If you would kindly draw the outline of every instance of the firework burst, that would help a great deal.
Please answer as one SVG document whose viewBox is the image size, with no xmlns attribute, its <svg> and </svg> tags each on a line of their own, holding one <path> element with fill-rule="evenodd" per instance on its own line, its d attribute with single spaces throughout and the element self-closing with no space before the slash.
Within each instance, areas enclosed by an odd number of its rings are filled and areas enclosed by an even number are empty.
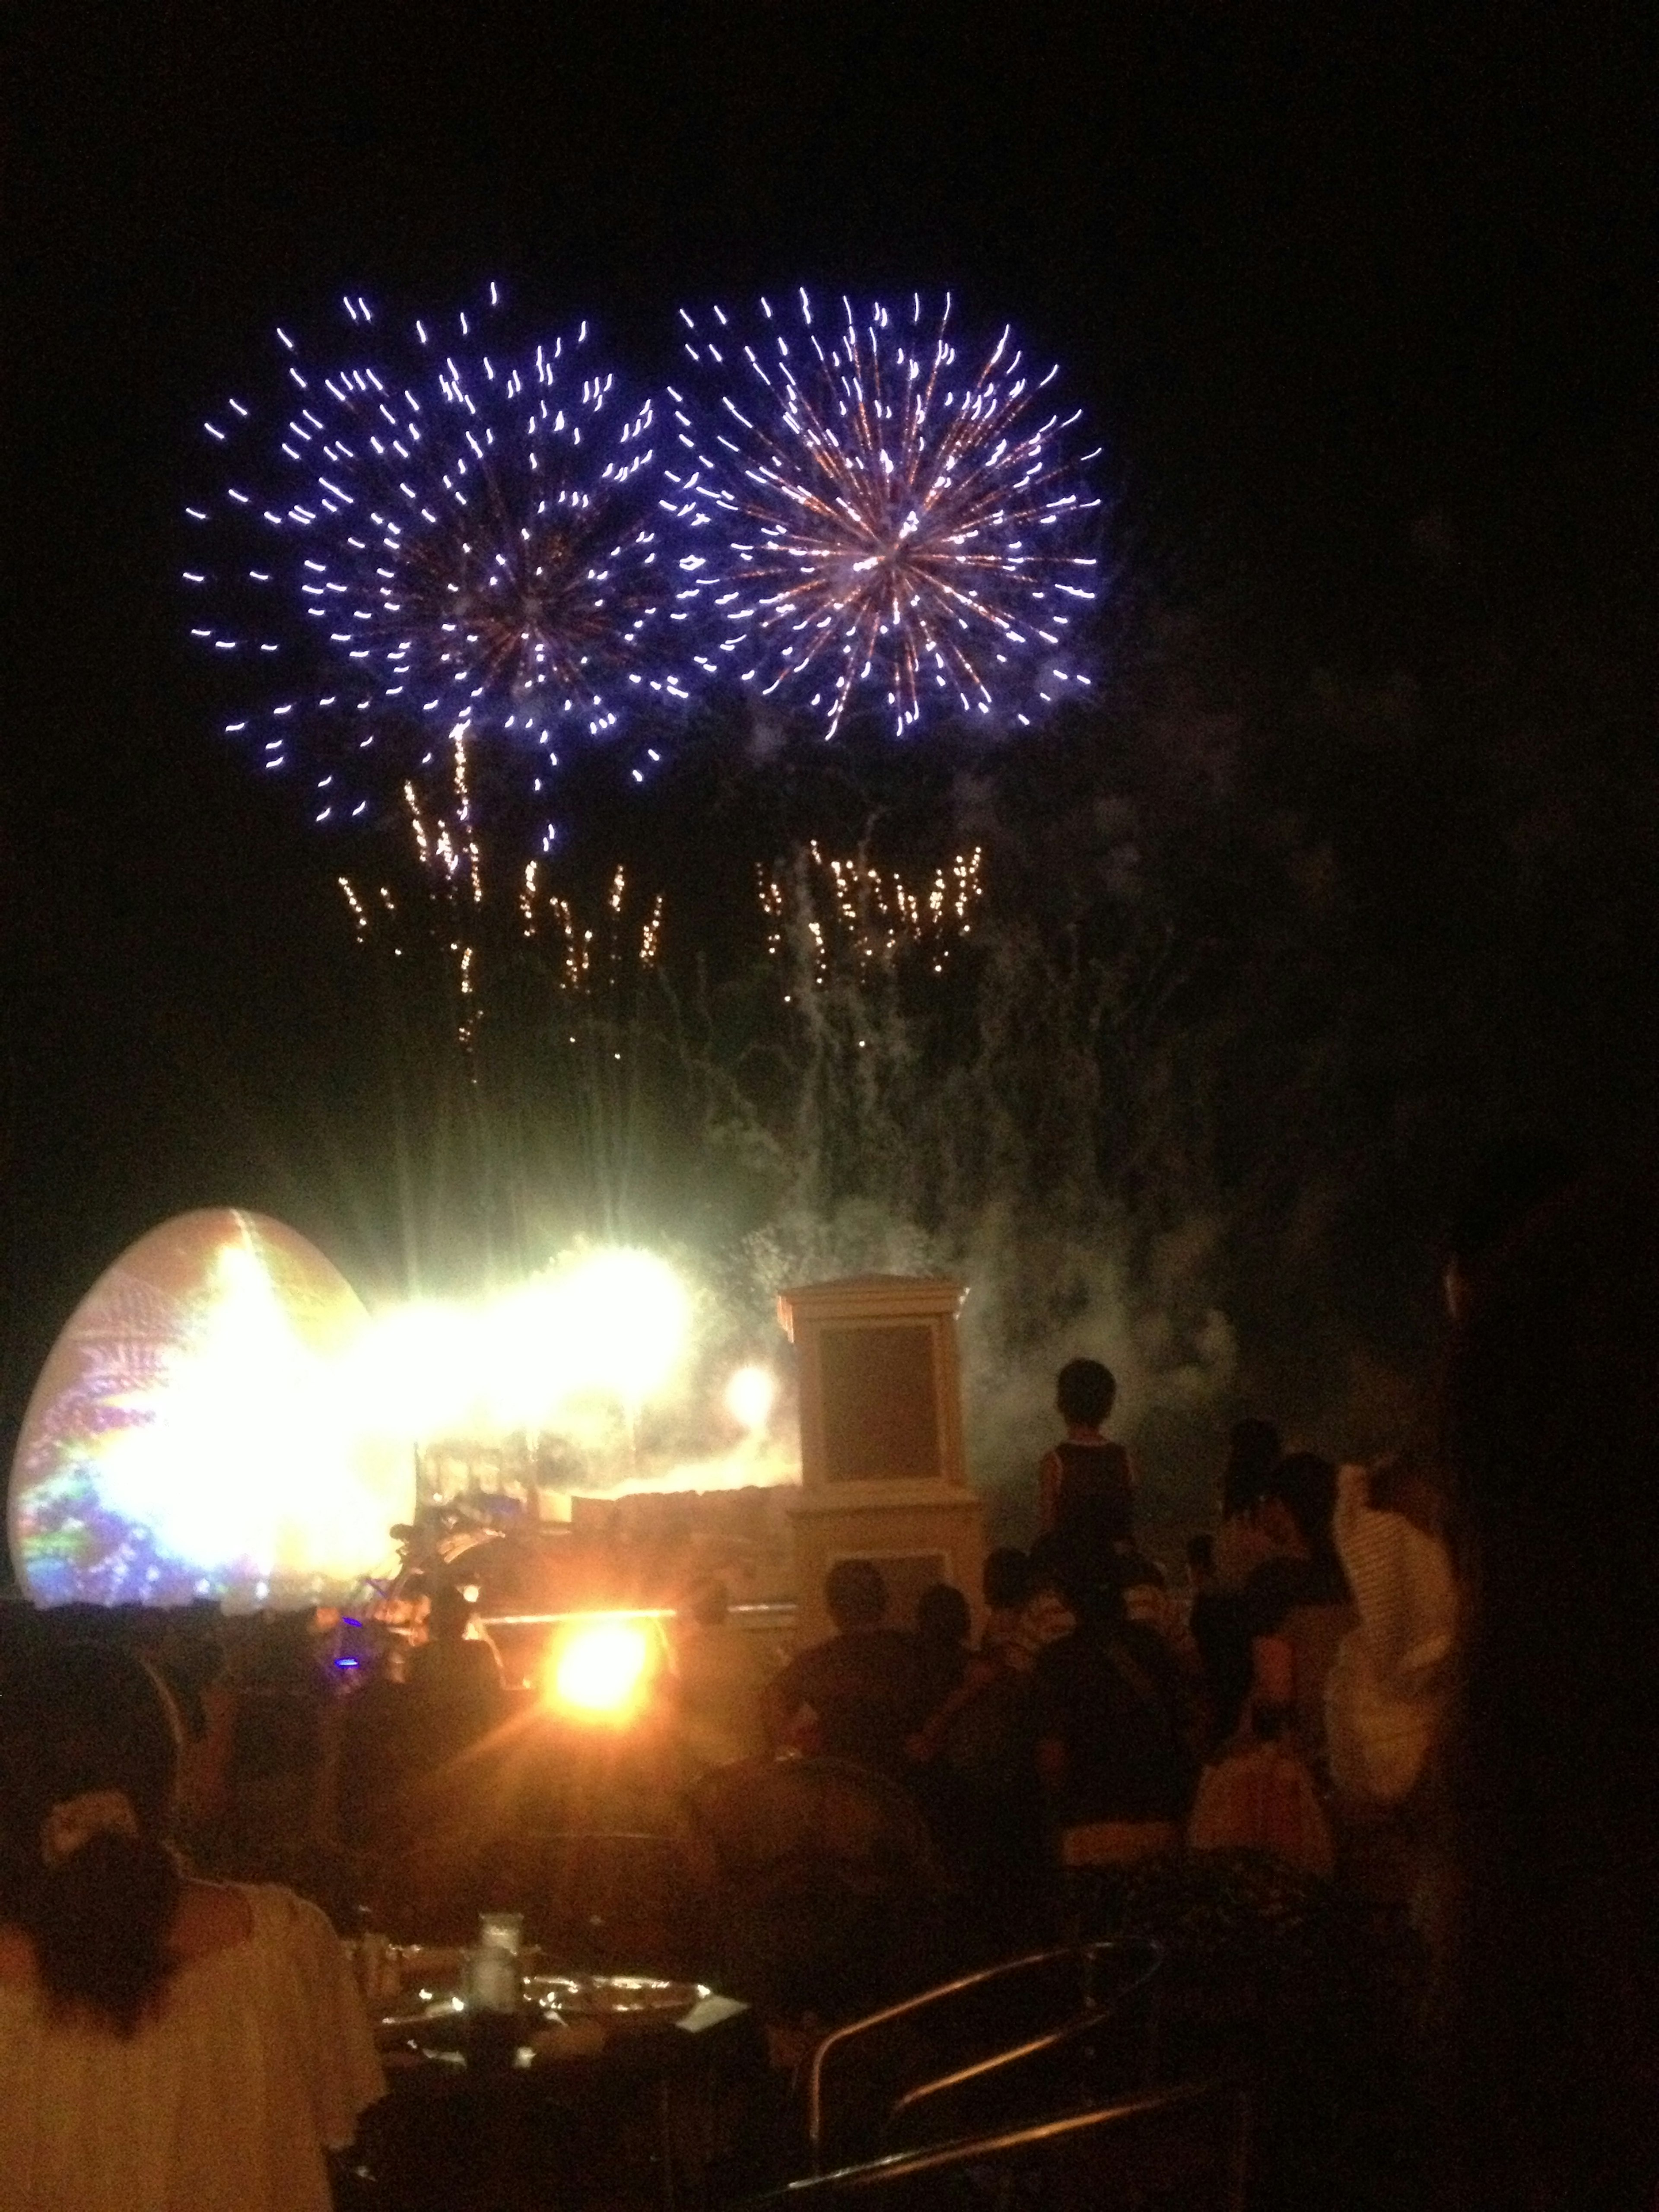
<svg viewBox="0 0 1659 2212">
<path fill-rule="evenodd" d="M 407 790 L 450 777 L 455 744 L 489 749 L 489 772 L 535 808 L 562 737 L 608 735 L 635 702 L 684 696 L 651 655 L 650 637 L 667 596 L 652 518 L 653 409 L 625 410 L 611 374 L 589 362 L 586 326 L 529 348 L 497 343 L 499 296 L 492 285 L 487 307 L 393 332 L 359 296 L 344 301 L 351 336 L 319 368 L 279 329 L 283 381 L 267 404 L 233 398 L 203 428 L 227 474 L 217 493 L 186 509 L 204 549 L 184 571 L 197 608 L 191 635 L 215 655 L 243 668 L 263 703 L 226 722 L 227 732 L 262 748 L 266 769 L 295 768 L 314 781 L 318 822 L 343 822 L 416 808 Z"/>
<path fill-rule="evenodd" d="M 750 344 L 717 307 L 705 326 L 682 310 L 696 385 L 670 392 L 679 465 L 665 469 L 673 492 L 663 503 L 690 539 L 678 557 L 680 613 L 706 615 L 714 635 L 693 657 L 706 675 L 728 674 L 814 716 L 828 737 L 861 702 L 880 705 L 901 735 L 931 710 L 1010 716 L 1020 724 L 1086 678 L 1076 668 L 1071 627 L 1097 598 L 1097 565 L 1086 544 L 1097 500 L 1065 445 L 1079 416 L 1051 411 L 1045 396 L 1059 371 L 1034 375 L 1006 331 L 973 368 L 947 337 L 950 303 L 934 318 L 917 295 L 905 316 L 877 304 L 821 323 L 804 290 L 796 321 L 760 301 L 765 331 Z"/>
</svg>

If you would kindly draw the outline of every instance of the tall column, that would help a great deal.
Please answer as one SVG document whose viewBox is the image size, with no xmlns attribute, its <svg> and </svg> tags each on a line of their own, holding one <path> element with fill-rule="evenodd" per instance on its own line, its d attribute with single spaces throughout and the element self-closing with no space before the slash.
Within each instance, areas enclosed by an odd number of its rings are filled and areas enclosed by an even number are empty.
<svg viewBox="0 0 1659 2212">
<path fill-rule="evenodd" d="M 888 1585 L 890 1625 L 911 1626 L 916 1596 L 933 1582 L 951 1582 L 964 1592 L 977 1620 L 984 1546 L 982 1504 L 966 1481 L 956 1324 L 963 1286 L 945 1279 L 866 1276 L 788 1289 L 778 1297 L 779 1316 L 798 1353 L 803 1487 L 789 1508 L 793 1527 L 799 1641 L 811 1644 L 832 1632 L 823 1599 L 823 1576 L 839 1559 L 868 1558 L 880 1569 Z"/>
</svg>

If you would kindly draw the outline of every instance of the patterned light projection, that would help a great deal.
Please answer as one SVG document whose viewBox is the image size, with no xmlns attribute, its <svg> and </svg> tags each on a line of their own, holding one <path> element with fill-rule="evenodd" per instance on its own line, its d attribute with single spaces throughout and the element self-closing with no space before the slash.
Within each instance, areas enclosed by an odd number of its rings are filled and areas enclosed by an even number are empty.
<svg viewBox="0 0 1659 2212">
<path fill-rule="evenodd" d="M 9 1526 L 14 1563 L 36 1602 L 172 1605 L 210 1596 L 233 1611 L 342 1601 L 389 1555 L 388 1528 L 410 1516 L 414 1471 L 407 1443 L 368 1420 L 349 1376 L 368 1317 L 351 1286 L 317 1249 L 280 1222 L 228 1208 L 192 1212 L 165 1223 L 133 1244 L 96 1282 L 64 1328 L 37 1382 L 20 1436 L 9 1484 Z"/>
</svg>

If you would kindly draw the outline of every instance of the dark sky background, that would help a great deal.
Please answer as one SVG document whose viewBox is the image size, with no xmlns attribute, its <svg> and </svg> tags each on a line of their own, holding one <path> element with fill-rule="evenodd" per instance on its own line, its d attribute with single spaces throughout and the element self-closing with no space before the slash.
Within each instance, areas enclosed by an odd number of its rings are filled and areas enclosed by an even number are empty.
<svg viewBox="0 0 1659 2212">
<path fill-rule="evenodd" d="M 647 369 L 666 360 L 673 305 L 803 280 L 837 289 L 953 288 L 973 320 L 1009 318 L 1056 356 L 1105 432 L 1127 556 L 1172 605 L 1218 594 L 1261 614 L 1291 659 L 1361 669 L 1388 653 L 1401 555 L 1414 528 L 1482 547 L 1492 590 L 1522 611 L 1540 575 L 1559 618 L 1629 600 L 1632 565 L 1648 556 L 1653 189 L 1646 10 L 1233 6 L 1022 8 L 546 5 L 514 11 L 134 4 L 35 7 L 13 36 L 4 206 L 9 635 L 0 774 L 0 1412 L 15 1418 L 52 1335 L 100 1267 L 155 1219 L 192 1203 L 270 1205 L 348 1260 L 368 1232 L 339 1212 L 343 1188 L 375 1210 L 374 1079 L 361 961 L 297 790 L 256 778 L 222 738 L 183 632 L 178 514 L 204 411 L 261 361 L 276 318 L 320 329 L 345 285 L 415 307 L 459 299 L 492 275 L 550 320 L 589 313 Z M 1564 1007 L 1599 986 L 1567 960 L 1552 987 Z M 1624 977 L 1624 1029 L 1640 1029 L 1647 982 Z M 1620 1083 L 1616 1049 L 1594 1079 Z"/>
</svg>

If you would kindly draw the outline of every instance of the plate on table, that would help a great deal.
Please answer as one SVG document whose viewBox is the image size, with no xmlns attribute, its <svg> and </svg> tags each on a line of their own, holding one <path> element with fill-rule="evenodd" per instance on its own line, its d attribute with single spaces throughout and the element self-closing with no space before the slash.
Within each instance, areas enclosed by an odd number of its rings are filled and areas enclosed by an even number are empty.
<svg viewBox="0 0 1659 2212">
<path fill-rule="evenodd" d="M 666 2026 L 685 2015 L 712 1994 L 705 1984 L 645 1977 L 575 1973 L 526 1976 L 524 1985 L 526 2002 L 548 2017 L 569 2022 L 596 2021 L 619 2031 L 632 2027 Z"/>
<path fill-rule="evenodd" d="M 577 2056 L 602 2048 L 608 2036 L 672 2027 L 711 1998 L 707 1984 L 647 1977 L 577 1973 L 526 1974 L 521 1985 L 523 2008 L 540 2015 L 547 2034 L 535 2039 L 538 2055 Z M 424 2047 L 452 2045 L 465 2031 L 469 2013 L 464 1990 L 465 1953 L 426 1948 L 419 1961 L 406 1958 L 402 1993 L 376 2008 L 377 2039 L 385 2049 L 404 2044 Z"/>
</svg>

